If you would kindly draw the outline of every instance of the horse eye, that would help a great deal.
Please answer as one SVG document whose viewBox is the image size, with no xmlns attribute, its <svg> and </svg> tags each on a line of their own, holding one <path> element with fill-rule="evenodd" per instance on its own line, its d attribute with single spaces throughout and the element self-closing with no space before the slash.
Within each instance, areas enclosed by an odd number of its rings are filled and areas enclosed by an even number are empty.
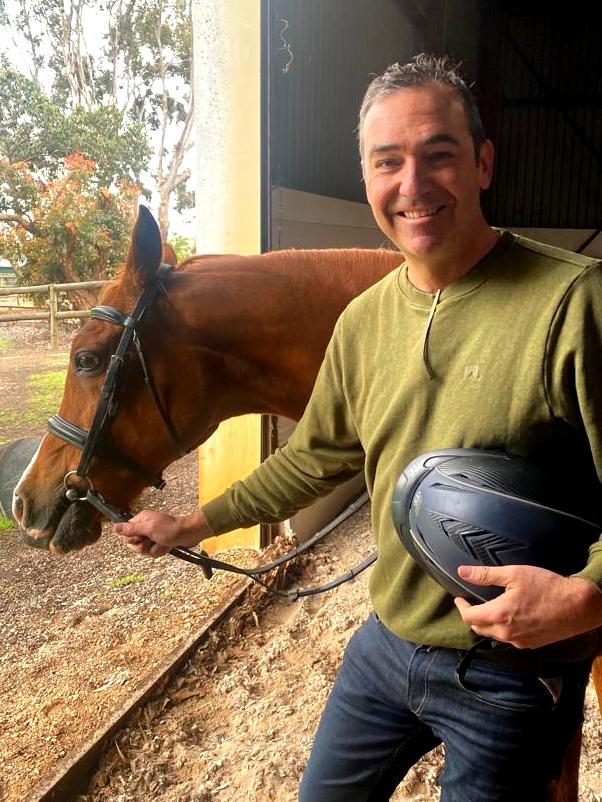
<svg viewBox="0 0 602 802">
<path fill-rule="evenodd" d="M 74 362 L 76 371 L 80 373 L 93 373 L 97 372 L 101 366 L 101 361 L 99 357 L 95 352 L 82 350 L 76 353 Z"/>
</svg>

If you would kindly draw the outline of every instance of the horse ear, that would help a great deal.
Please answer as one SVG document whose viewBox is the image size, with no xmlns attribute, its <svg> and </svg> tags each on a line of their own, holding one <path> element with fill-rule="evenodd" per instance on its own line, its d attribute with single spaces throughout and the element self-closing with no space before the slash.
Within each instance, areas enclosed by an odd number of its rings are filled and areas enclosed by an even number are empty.
<svg viewBox="0 0 602 802">
<path fill-rule="evenodd" d="M 137 282 L 143 285 L 149 281 L 154 280 L 161 261 L 162 246 L 159 228 L 152 214 L 148 208 L 142 205 L 139 208 L 138 217 L 134 228 L 128 261 L 127 270 L 135 275 Z"/>
</svg>

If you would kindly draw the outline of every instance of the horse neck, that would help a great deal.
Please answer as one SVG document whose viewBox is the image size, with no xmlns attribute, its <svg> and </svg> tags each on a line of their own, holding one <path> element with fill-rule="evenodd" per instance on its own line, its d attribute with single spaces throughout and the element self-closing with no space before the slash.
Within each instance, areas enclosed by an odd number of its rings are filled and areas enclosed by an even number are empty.
<svg viewBox="0 0 602 802">
<path fill-rule="evenodd" d="M 369 252 L 357 252 L 361 270 L 344 251 L 309 252 L 296 251 L 269 254 L 253 257 L 208 257 L 197 263 L 189 260 L 185 271 L 175 274 L 170 296 L 178 310 L 182 327 L 181 348 L 201 355 L 205 377 L 201 384 L 211 383 L 215 420 L 249 412 L 269 412 L 297 419 L 305 407 L 336 319 L 352 298 L 387 272 L 399 261 L 399 257 L 368 257 Z"/>
</svg>

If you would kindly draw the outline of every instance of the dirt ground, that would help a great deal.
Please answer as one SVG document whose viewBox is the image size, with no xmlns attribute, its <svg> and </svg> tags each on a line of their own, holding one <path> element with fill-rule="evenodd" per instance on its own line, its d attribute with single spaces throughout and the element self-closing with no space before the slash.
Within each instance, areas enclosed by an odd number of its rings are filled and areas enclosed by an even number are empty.
<svg viewBox="0 0 602 802">
<path fill-rule="evenodd" d="M 368 610 L 366 575 L 329 594 L 291 604 L 266 601 L 263 592 L 253 593 L 212 635 L 167 690 L 145 706 L 113 742 L 80 802 L 184 802 L 293 801 L 323 703 L 333 682 L 345 643 Z M 109 533 L 86 551 L 59 559 L 23 547 L 14 529 L 0 534 L 0 733 L 0 801 L 23 802 L 39 780 L 52 774 L 87 735 L 103 725 L 167 654 L 211 617 L 211 612 L 240 585 L 221 573 L 208 583 L 198 569 L 168 557 L 155 562 L 132 556 Z M 359 561 L 371 548 L 367 507 L 332 533 L 305 564 L 302 584 L 322 582 Z M 50 355 L 35 341 L 0 354 L 0 412 L 27 407 L 27 371 L 48 364 L 62 366 L 67 353 Z M 580 802 L 602 801 L 602 723 L 589 689 L 582 764 Z M 196 455 L 190 455 L 169 469 L 167 491 L 146 496 L 143 504 L 183 512 L 196 506 Z M 441 764 L 440 753 L 427 756 L 412 772 L 394 798 L 400 802 L 429 802 L 438 798 L 437 779 Z M 16 426 L 0 431 L 0 440 L 39 434 Z M 253 555 L 240 552 L 227 556 L 248 563 Z"/>
<path fill-rule="evenodd" d="M 107 752 L 89 788 L 78 802 L 140 802 L 151 798 L 159 802 L 293 802 L 319 717 L 333 681 L 347 640 L 369 613 L 366 574 L 326 595 L 306 598 L 293 604 L 277 601 L 260 608 L 243 605 L 196 655 L 167 691 L 148 705 L 118 737 Z M 319 545 L 304 568 L 301 584 L 320 584 L 350 567 L 369 552 L 369 510 L 367 506 L 329 535 L 326 543 Z M 591 687 L 588 696 L 581 771 L 580 802 L 602 801 L 602 723 Z M 394 796 L 395 802 L 433 802 L 439 798 L 438 777 L 442 767 L 442 753 L 439 749 L 428 755 L 412 770 Z"/>
</svg>

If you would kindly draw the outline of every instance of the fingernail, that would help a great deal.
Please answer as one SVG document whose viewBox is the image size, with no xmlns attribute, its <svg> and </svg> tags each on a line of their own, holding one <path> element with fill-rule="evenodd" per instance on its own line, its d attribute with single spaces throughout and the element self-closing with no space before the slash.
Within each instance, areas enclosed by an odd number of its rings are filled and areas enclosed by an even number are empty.
<svg viewBox="0 0 602 802">
<path fill-rule="evenodd" d="M 470 566 L 459 566 L 458 573 L 461 578 L 468 579 L 472 578 L 474 574 L 474 569 Z"/>
</svg>

